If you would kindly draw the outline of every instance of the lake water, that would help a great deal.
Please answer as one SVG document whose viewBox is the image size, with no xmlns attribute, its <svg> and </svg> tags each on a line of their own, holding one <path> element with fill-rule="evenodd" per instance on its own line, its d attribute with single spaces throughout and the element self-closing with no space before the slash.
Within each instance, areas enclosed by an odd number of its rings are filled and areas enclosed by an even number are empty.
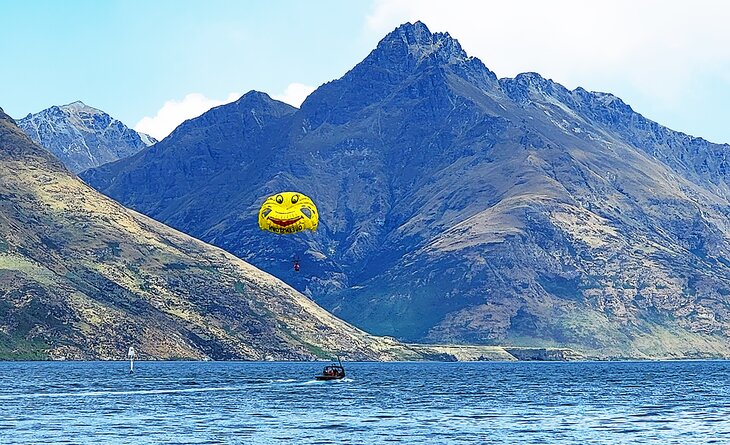
<svg viewBox="0 0 730 445">
<path fill-rule="evenodd" d="M 348 378 L 334 382 L 317 382 L 311 377 L 322 369 L 323 363 L 195 362 L 137 362 L 135 374 L 128 373 L 128 362 L 0 362 L 0 444 L 111 443 L 136 444 L 269 444 L 273 443 L 328 444 L 428 444 L 683 444 L 730 443 L 730 361 L 694 361 L 686 362 L 583 362 L 561 363 L 532 362 L 428 363 L 346 363 Z"/>
</svg>

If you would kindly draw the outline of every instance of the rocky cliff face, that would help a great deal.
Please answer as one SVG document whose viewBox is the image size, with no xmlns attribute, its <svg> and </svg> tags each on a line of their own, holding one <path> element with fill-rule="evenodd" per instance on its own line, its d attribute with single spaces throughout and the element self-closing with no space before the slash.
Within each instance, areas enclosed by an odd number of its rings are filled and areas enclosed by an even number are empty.
<svg viewBox="0 0 730 445">
<path fill-rule="evenodd" d="M 164 141 L 134 157 L 87 172 L 83 178 L 117 200 L 244 258 L 299 288 L 343 318 L 374 332 L 416 341 L 572 347 L 592 355 L 650 357 L 730 356 L 730 221 L 725 158 L 728 147 L 674 132 L 640 116 L 615 96 L 578 89 L 571 91 L 532 72 L 499 81 L 478 59 L 466 55 L 456 40 L 417 23 L 403 25 L 387 36 L 366 59 L 341 78 L 320 87 L 296 110 L 266 99 L 255 104 L 223 106 L 180 128 Z M 292 188 L 313 197 L 320 209 L 320 228 L 315 235 L 277 237 L 257 231 L 256 212 L 266 194 Z M 184 153 L 205 170 L 184 169 L 166 153 Z M 302 257 L 302 274 L 291 273 L 289 259 L 293 254 Z"/>
<path fill-rule="evenodd" d="M 0 358 L 121 359 L 132 344 L 143 358 L 234 359 L 276 360 L 324 358 L 336 353 L 356 359 L 420 358 L 420 354 L 391 340 L 371 336 L 339 320 L 284 283 L 217 248 L 208 245 L 125 208 L 82 183 L 52 155 L 34 143 L 0 109 Z"/>
<path fill-rule="evenodd" d="M 18 124 L 32 140 L 48 149 L 75 173 L 129 156 L 157 142 L 153 137 L 134 131 L 102 111 L 88 106 L 79 101 L 67 105 L 51 107 L 36 114 L 30 114 L 17 122 Z"/>
</svg>

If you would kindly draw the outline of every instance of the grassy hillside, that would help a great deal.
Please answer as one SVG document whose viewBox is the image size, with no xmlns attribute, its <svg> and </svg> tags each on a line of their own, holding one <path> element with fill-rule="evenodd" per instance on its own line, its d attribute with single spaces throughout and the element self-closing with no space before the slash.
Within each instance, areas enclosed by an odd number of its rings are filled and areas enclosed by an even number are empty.
<svg viewBox="0 0 730 445">
<path fill-rule="evenodd" d="M 128 346 L 133 344 L 143 358 L 166 359 L 310 359 L 327 357 L 336 352 L 349 359 L 391 359 L 419 356 L 389 339 L 370 336 L 330 315 L 306 297 L 276 279 L 225 252 L 180 233 L 124 207 L 94 191 L 67 171 L 54 157 L 28 139 L 13 121 L 0 110 L 0 358 L 27 359 L 106 359 L 123 358 Z"/>
</svg>

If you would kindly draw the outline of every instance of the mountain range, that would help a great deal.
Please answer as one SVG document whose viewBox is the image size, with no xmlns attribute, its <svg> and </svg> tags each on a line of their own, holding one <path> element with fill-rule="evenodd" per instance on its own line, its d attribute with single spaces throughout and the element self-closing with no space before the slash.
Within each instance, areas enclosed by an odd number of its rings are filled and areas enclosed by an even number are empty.
<svg viewBox="0 0 730 445">
<path fill-rule="evenodd" d="M 129 156 L 157 142 L 157 140 L 148 135 L 134 131 L 104 112 L 77 101 L 63 106 L 54 106 L 18 120 L 17 123 L 32 140 L 48 149 L 75 173 Z"/>
<path fill-rule="evenodd" d="M 422 22 L 404 24 L 386 36 L 362 62 L 338 79 L 318 87 L 298 109 L 254 91 L 180 125 L 168 138 L 134 155 L 82 173 L 84 181 L 127 206 L 225 250 L 281 278 L 345 320 L 372 333 L 412 341 L 568 347 L 602 357 L 730 357 L 730 195 L 726 144 L 715 144 L 664 127 L 642 116 L 614 95 L 564 87 L 533 72 L 499 80 L 478 58 L 470 57 L 448 33 L 432 33 Z M 315 234 L 279 236 L 259 231 L 255 216 L 265 197 L 282 190 L 297 190 L 312 197 L 320 210 L 320 226 Z M 293 256 L 301 259 L 301 273 L 290 271 Z"/>
<path fill-rule="evenodd" d="M 345 358 L 365 360 L 417 359 L 428 355 L 383 337 L 374 337 L 339 320 L 284 283 L 220 249 L 208 245 L 125 208 L 84 184 L 50 153 L 30 140 L 8 115 L 0 110 L 0 358 L 25 359 L 122 359 L 132 344 L 143 359 L 210 359 L 307 360 L 331 357 L 339 353 Z"/>
</svg>

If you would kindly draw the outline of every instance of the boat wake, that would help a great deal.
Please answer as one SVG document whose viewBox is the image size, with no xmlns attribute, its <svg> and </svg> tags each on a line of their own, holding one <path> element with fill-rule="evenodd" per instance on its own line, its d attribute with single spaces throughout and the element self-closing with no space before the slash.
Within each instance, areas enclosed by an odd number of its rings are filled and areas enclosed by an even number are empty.
<svg viewBox="0 0 730 445">
<path fill-rule="evenodd" d="M 120 391 L 84 391 L 56 393 L 40 393 L 20 394 L 0 395 L 0 400 L 9 400 L 29 398 L 42 398 L 47 397 L 51 398 L 60 397 L 93 397 L 131 395 L 171 394 L 182 393 L 212 392 L 229 391 L 235 391 L 242 390 L 242 387 L 210 387 L 208 388 L 195 388 L 173 389 L 158 389 L 142 390 Z"/>
<path fill-rule="evenodd" d="M 344 378 L 332 380 L 310 380 L 303 382 L 304 385 L 319 384 L 339 384 L 353 382 L 354 380 L 346 377 Z"/>
</svg>

